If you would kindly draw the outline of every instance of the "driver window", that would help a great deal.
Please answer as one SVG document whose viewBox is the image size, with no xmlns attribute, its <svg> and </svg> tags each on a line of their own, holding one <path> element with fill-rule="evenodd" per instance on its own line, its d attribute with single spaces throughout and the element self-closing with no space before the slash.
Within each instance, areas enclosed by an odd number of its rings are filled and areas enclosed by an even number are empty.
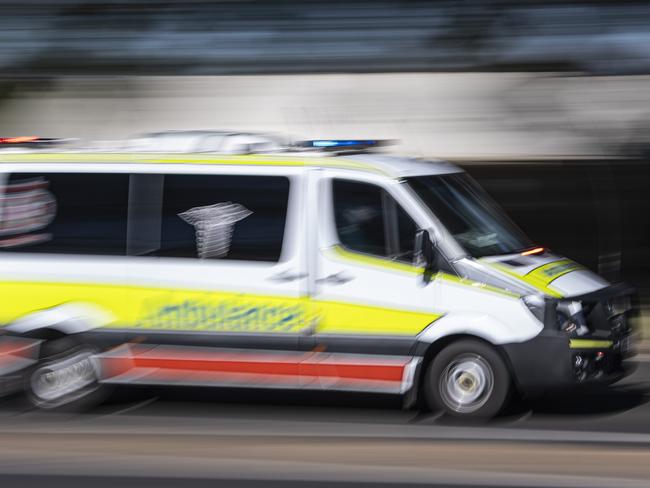
<svg viewBox="0 0 650 488">
<path fill-rule="evenodd" d="M 349 250 L 401 261 L 411 263 L 414 255 L 414 243 L 417 227 L 410 217 L 384 189 L 375 185 L 337 179 L 333 181 L 333 193 L 335 224 L 340 243 Z"/>
</svg>

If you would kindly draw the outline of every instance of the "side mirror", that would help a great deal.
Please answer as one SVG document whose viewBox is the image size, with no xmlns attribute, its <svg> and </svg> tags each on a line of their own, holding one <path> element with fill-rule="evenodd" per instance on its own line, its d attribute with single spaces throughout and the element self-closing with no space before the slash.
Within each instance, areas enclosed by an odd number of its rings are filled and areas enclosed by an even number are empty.
<svg viewBox="0 0 650 488">
<path fill-rule="evenodd" d="M 428 230 L 417 230 L 415 238 L 415 247 L 414 264 L 415 266 L 424 268 L 423 279 L 424 283 L 429 283 L 436 269 L 437 253 Z"/>
</svg>

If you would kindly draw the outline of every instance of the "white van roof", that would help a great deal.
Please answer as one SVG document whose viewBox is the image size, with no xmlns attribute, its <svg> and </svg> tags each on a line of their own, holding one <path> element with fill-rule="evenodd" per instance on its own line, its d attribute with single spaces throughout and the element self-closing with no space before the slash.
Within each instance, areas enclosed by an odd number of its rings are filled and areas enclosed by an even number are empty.
<svg viewBox="0 0 650 488">
<path fill-rule="evenodd" d="M 342 169 L 380 174 L 396 178 L 411 176 L 463 172 L 460 168 L 448 162 L 437 160 L 426 160 L 379 154 L 328 155 L 327 153 L 310 151 L 266 154 L 234 155 L 197 153 L 191 154 L 168 153 L 94 152 L 71 152 L 49 153 L 42 152 L 24 153 L 0 153 L 0 163 L 71 163 L 104 164 L 112 163 L 155 164 L 205 164 L 243 166 L 303 166 Z"/>
</svg>

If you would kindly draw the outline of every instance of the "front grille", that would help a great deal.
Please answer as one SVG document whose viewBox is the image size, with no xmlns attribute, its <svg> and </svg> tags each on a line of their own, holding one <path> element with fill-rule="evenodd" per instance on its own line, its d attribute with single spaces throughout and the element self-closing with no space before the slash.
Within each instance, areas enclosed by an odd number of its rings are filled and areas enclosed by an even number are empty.
<svg viewBox="0 0 650 488">
<path fill-rule="evenodd" d="M 574 373 L 579 382 L 609 378 L 615 377 L 624 370 L 623 359 L 633 354 L 631 340 L 633 336 L 633 319 L 639 313 L 638 298 L 635 290 L 621 284 L 611 286 L 596 292 L 573 298 L 582 302 L 582 310 L 589 333 L 585 339 L 612 341 L 612 347 L 601 350 L 596 349 L 575 351 L 572 356 Z"/>
</svg>

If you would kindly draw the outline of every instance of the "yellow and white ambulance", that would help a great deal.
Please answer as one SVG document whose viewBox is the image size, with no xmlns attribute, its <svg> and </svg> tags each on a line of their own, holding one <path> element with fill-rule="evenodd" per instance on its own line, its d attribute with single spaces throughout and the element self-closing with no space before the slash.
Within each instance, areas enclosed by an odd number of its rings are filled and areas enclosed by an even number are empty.
<svg viewBox="0 0 650 488">
<path fill-rule="evenodd" d="M 525 393 L 594 382 L 612 382 L 622 377 L 629 352 L 630 318 L 635 309 L 633 291 L 622 285 L 613 285 L 576 263 L 532 243 L 462 169 L 446 162 L 402 158 L 374 152 L 377 141 L 319 140 L 261 154 L 251 153 L 256 144 L 244 141 L 247 154 L 120 152 L 0 153 L 0 376 L 18 379 L 30 401 L 43 409 L 91 403 L 107 384 L 210 386 L 361 391 L 403 395 L 407 406 L 419 401 L 452 415 L 489 417 L 498 413 L 513 392 Z"/>
</svg>

